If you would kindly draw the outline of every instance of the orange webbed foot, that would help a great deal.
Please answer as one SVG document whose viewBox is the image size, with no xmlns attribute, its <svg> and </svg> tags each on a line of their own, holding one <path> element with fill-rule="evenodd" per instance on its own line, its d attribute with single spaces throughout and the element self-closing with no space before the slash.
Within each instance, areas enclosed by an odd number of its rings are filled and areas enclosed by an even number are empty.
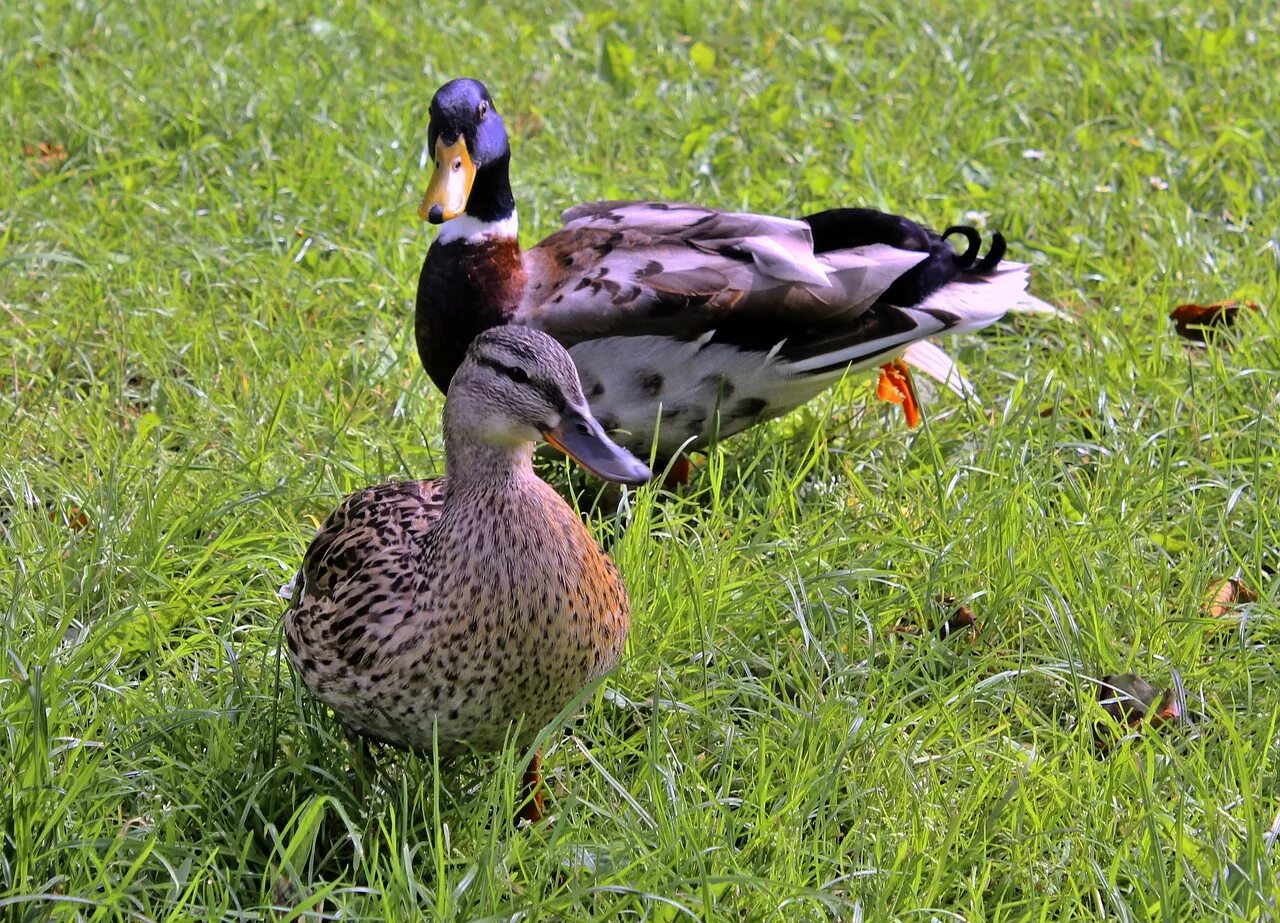
<svg viewBox="0 0 1280 923">
<path fill-rule="evenodd" d="M 876 395 L 882 400 L 902 406 L 909 429 L 917 427 L 921 420 L 921 412 L 908 365 L 900 358 L 882 366 Z"/>
</svg>

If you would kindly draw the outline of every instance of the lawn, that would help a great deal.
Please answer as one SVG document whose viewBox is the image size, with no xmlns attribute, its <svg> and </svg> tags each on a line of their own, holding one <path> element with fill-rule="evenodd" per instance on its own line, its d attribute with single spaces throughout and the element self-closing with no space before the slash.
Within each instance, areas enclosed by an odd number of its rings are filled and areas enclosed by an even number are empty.
<svg viewBox="0 0 1280 923">
<path fill-rule="evenodd" d="M 752 3 L 664 0 L 606 14 L 571 5 L 422 3 L 393 12 L 365 3 L 30 3 L 0 9 L 0 738 L 0 916 L 7 920 L 504 919 L 611 920 L 1161 920 L 1270 918 L 1280 897 L 1280 663 L 1280 303 L 1280 16 L 1270 2 L 968 3 Z M 432 231 L 413 214 L 425 180 L 426 103 L 440 82 L 463 73 L 486 80 L 511 130 L 523 240 L 534 243 L 578 200 L 657 196 L 796 216 L 833 204 L 871 204 L 941 227 L 963 221 L 1002 231 L 1034 270 L 1033 289 L 1076 319 L 1019 318 L 947 343 L 976 381 L 982 407 L 926 387 L 926 424 L 914 431 L 858 377 L 799 412 L 713 449 L 679 498 L 648 488 L 591 514 L 631 587 L 634 627 L 622 666 L 584 700 L 580 721 L 547 737 L 549 822 L 512 830 L 522 752 L 445 767 L 390 752 L 360 764 L 330 715 L 309 700 L 280 655 L 283 584 L 322 516 L 359 485 L 442 471 L 440 404 L 413 351 L 411 298 Z M 1181 720 L 1123 728 L 1098 705 L 1095 677 L 1126 672 L 1181 691 Z M 1206 347 L 1178 338 L 1167 315 L 1180 302 L 1258 301 Z M 1226 576 L 1252 587 L 1257 600 L 1211 612 L 1204 596 Z M 591 509 L 595 485 L 552 464 L 545 475 Z M 938 626 L 962 603 L 978 624 L 942 638 Z"/>
</svg>

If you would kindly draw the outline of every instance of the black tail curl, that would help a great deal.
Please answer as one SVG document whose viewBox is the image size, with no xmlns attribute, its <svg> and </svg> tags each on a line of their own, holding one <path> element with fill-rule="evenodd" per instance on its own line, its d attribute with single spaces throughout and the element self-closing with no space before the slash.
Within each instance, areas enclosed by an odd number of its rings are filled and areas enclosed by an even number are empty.
<svg viewBox="0 0 1280 923">
<path fill-rule="evenodd" d="M 941 236 L 922 225 L 900 216 L 864 208 L 840 208 L 810 215 L 803 219 L 809 224 L 813 235 L 815 254 L 831 250 L 883 244 L 902 249 L 929 253 L 928 257 L 897 279 L 885 292 L 881 300 L 893 305 L 908 307 L 918 304 L 946 284 L 961 276 L 982 276 L 994 271 L 1006 253 L 1006 241 L 1000 233 L 993 233 L 986 256 L 980 256 L 982 242 L 980 233 L 974 227 L 959 225 L 948 227 Z M 963 252 L 957 253 L 947 241 L 950 236 L 963 236 L 966 246 Z"/>
<path fill-rule="evenodd" d="M 959 271 L 966 274 L 985 275 L 993 271 L 1005 256 L 1007 245 L 1004 236 L 997 231 L 993 233 L 990 247 L 986 256 L 979 261 L 978 257 L 981 247 L 981 236 L 977 230 L 971 226 L 954 225 L 947 228 L 940 237 L 944 242 L 955 233 L 966 239 L 966 249 L 963 253 L 954 255 L 955 265 Z"/>
</svg>

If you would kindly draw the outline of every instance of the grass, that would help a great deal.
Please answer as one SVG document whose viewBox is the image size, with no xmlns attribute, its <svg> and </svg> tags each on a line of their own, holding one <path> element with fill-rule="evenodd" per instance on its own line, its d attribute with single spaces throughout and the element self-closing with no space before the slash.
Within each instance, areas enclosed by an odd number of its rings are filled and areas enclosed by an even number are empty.
<svg viewBox="0 0 1280 923">
<path fill-rule="evenodd" d="M 972 2 L 938 6 L 924 19 L 911 4 L 711 3 L 670 0 L 605 14 L 566 4 L 414 4 L 392 14 L 365 3 L 29 3 L 0 11 L 0 417 L 0 736 L 4 737 L 0 915 L 11 920 L 493 919 L 994 920 L 1269 918 L 1279 895 L 1273 821 L 1280 806 L 1278 414 L 1280 228 L 1280 20 L 1271 4 Z M 1002 229 L 1035 270 L 1035 291 L 1079 316 L 1074 325 L 1016 319 L 953 344 L 987 402 L 980 409 L 931 393 L 925 427 L 909 433 L 861 380 L 712 452 L 681 499 L 638 494 L 621 512 L 596 515 L 631 588 L 635 621 L 625 662 L 546 752 L 553 822 L 517 832 L 508 827 L 522 753 L 446 768 L 391 755 L 375 773 L 362 766 L 280 660 L 280 586 L 321 518 L 346 491 L 379 480 L 441 471 L 440 404 L 413 352 L 409 304 L 429 235 L 412 213 L 422 186 L 427 101 L 437 84 L 460 73 L 485 78 L 512 128 L 524 240 L 550 232 L 560 209 L 583 199 L 655 195 L 792 215 L 840 202 L 878 205 L 940 226 L 964 220 Z M 1093 677 L 1127 671 L 1186 689 L 1187 723 L 1137 732 L 1098 755 Z M 1164 317 L 1177 302 L 1257 299 L 1229 339 L 1189 349 Z M 1237 574 L 1260 594 L 1238 627 L 1215 630 L 1201 603 L 1212 580 Z M 940 639 L 927 627 L 942 593 L 972 606 L 981 630 Z"/>
</svg>

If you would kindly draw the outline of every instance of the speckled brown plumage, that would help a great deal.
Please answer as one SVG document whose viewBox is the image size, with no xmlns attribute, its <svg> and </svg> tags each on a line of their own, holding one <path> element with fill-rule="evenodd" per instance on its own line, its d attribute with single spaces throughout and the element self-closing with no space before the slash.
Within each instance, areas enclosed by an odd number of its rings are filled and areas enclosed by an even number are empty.
<svg viewBox="0 0 1280 923">
<path fill-rule="evenodd" d="M 383 484 L 350 494 L 328 518 L 305 553 L 295 600 L 284 620 L 289 656 L 307 687 L 352 730 L 400 746 L 428 751 L 438 739 L 440 755 L 499 748 L 509 736 L 523 747 L 585 686 L 617 665 L 628 632 L 629 601 L 620 573 L 571 508 L 531 469 L 532 440 L 540 431 L 562 443 L 567 420 L 582 430 L 594 423 L 603 461 L 620 464 L 623 479 L 642 480 L 648 470 L 610 443 L 589 416 L 582 422 L 573 409 L 586 407 L 573 366 L 564 350 L 543 334 L 519 328 L 500 328 L 477 339 L 451 390 L 445 412 L 447 477 Z"/>
</svg>

